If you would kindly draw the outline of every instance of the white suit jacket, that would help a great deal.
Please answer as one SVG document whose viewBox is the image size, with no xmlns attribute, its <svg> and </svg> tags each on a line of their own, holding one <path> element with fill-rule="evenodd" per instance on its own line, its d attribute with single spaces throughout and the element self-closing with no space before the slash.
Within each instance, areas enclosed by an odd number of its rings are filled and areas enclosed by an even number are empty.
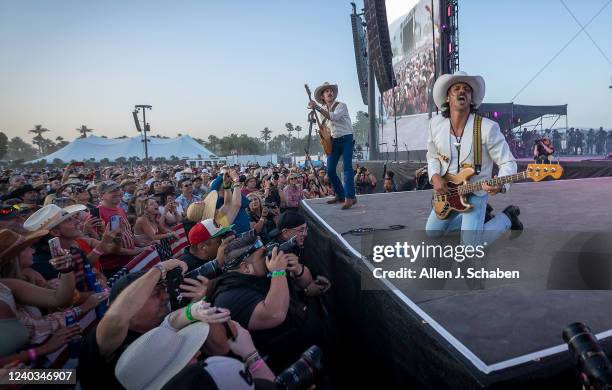
<svg viewBox="0 0 612 390">
<path fill-rule="evenodd" d="M 487 118 L 483 118 L 481 127 L 482 147 L 481 173 L 473 176 L 469 182 L 492 178 L 493 163 L 499 166 L 498 176 L 504 176 L 516 173 L 517 165 L 508 145 L 497 123 Z M 437 174 L 444 176 L 448 171 L 451 155 L 451 146 L 450 137 L 450 119 L 438 114 L 430 120 L 427 151 L 428 173 L 430 182 L 433 175 Z M 460 166 L 467 164 L 473 165 L 473 128 L 475 114 L 470 114 L 463 133 L 460 154 Z M 485 191 L 477 191 L 476 195 L 481 196 L 485 195 Z"/>
</svg>

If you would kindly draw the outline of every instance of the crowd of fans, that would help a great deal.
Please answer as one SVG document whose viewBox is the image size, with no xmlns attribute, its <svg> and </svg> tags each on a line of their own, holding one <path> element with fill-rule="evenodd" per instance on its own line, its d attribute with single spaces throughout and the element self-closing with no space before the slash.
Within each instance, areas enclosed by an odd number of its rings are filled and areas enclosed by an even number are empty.
<svg viewBox="0 0 612 390">
<path fill-rule="evenodd" d="M 415 54 L 413 58 L 408 59 L 401 63 L 396 70 L 396 75 L 397 87 L 383 95 L 384 104 L 388 115 L 393 116 L 397 112 L 397 116 L 417 114 L 427 112 L 428 108 L 428 101 L 429 89 L 432 84 L 434 76 L 434 58 L 433 49 L 430 47 L 422 51 Z"/>
<path fill-rule="evenodd" d="M 81 388 L 129 389 L 184 388 L 273 388 L 280 375 L 314 344 L 324 351 L 327 340 L 323 324 L 325 309 L 321 296 L 332 286 L 327 278 L 312 271 L 302 254 L 309 233 L 305 218 L 296 211 L 301 200 L 334 195 L 324 169 L 306 170 L 293 166 L 209 166 L 196 169 L 170 166 L 89 168 L 73 163 L 62 169 L 33 169 L 5 172 L 1 179 L 0 232 L 0 357 L 1 376 L 14 367 L 55 367 L 58 352 L 68 346 L 68 363 L 75 367 Z M 141 253 L 154 248 L 160 249 L 160 261 L 151 267 L 127 273 L 125 266 Z M 161 255 L 161 244 L 181 239 L 177 227 L 183 228 L 189 245 L 171 257 Z M 365 194 L 376 186 L 376 179 L 361 167 L 354 178 Z M 97 318 L 88 329 L 83 322 L 87 316 L 92 318 Z"/>
<path fill-rule="evenodd" d="M 533 155 L 534 146 L 546 139 L 550 140 L 556 155 L 565 155 L 569 156 L 574 155 L 587 155 L 600 156 L 612 153 L 612 130 L 606 131 L 601 127 L 597 130 L 592 128 L 588 130 L 576 128 L 570 128 L 566 132 L 547 129 L 543 132 L 535 129 L 529 130 L 525 128 L 520 131 L 515 133 L 509 130 L 505 131 L 505 135 L 508 141 L 513 154 L 518 157 L 529 157 Z"/>
</svg>

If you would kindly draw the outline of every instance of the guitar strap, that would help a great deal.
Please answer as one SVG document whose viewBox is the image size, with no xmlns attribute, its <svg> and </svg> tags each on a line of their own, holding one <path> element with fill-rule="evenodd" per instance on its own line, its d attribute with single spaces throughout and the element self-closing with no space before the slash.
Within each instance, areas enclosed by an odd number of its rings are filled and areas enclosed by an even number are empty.
<svg viewBox="0 0 612 390">
<path fill-rule="evenodd" d="M 336 107 L 337 107 L 338 103 L 337 101 L 332 105 L 331 110 L 330 112 L 334 112 Z M 323 126 L 324 125 L 327 123 L 328 119 L 326 117 L 322 117 L 324 118 L 322 122 Z"/>
<path fill-rule="evenodd" d="M 482 142 L 481 133 L 482 117 L 477 114 L 475 114 L 473 130 L 474 157 L 474 165 L 475 173 L 478 174 L 480 173 L 482 162 Z"/>
</svg>

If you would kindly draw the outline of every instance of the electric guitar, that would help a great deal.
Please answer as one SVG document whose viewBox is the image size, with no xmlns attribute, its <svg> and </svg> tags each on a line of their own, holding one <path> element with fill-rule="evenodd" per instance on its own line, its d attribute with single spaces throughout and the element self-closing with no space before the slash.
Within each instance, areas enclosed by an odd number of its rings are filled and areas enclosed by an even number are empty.
<svg viewBox="0 0 612 390">
<path fill-rule="evenodd" d="M 330 155 L 332 151 L 332 140 L 331 133 L 328 127 L 324 124 L 320 122 L 318 117 L 315 112 L 314 117 L 316 118 L 316 122 L 318 127 L 318 131 L 320 142 L 322 146 L 323 150 L 326 155 Z M 312 94 L 309 86 L 305 83 L 305 88 L 310 102 L 312 99 Z"/>
<path fill-rule="evenodd" d="M 442 220 L 447 219 L 452 211 L 465 212 L 474 207 L 467 202 L 467 195 L 477 191 L 482 190 L 482 185 L 496 186 L 514 182 L 526 179 L 531 179 L 537 182 L 551 176 L 555 180 L 560 178 L 563 174 L 563 167 L 558 164 L 528 164 L 527 170 L 514 174 L 480 181 L 473 183 L 468 182 L 469 178 L 475 174 L 474 168 L 467 168 L 461 169 L 459 173 L 455 174 L 447 173 L 444 177 L 447 183 L 448 189 L 447 194 L 439 194 L 434 191 L 432 202 L 432 206 L 438 218 Z"/>
</svg>

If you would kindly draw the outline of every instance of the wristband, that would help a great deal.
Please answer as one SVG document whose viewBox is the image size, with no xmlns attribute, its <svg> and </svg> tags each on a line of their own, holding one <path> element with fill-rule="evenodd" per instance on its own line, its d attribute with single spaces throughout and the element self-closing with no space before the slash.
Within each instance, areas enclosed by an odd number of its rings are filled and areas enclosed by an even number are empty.
<svg viewBox="0 0 612 390">
<path fill-rule="evenodd" d="M 96 248 L 94 248 L 93 247 L 92 252 L 95 254 L 99 256 L 101 256 L 105 254 Z"/>
<path fill-rule="evenodd" d="M 249 365 L 249 370 L 251 373 L 252 375 L 256 371 L 263 365 L 264 361 L 261 359 L 258 360 L 250 366 Z"/>
<path fill-rule="evenodd" d="M 302 277 L 304 273 L 305 269 L 305 267 L 306 266 L 302 265 L 301 272 L 298 274 L 294 274 L 295 277 L 298 278 Z"/>
<path fill-rule="evenodd" d="M 224 184 L 223 187 L 225 189 L 231 189 L 232 185 L 233 184 L 231 184 L 227 186 Z"/>
<path fill-rule="evenodd" d="M 286 276 L 286 271 L 284 270 L 276 270 L 271 272 L 271 278 L 273 278 L 281 276 Z"/>
<path fill-rule="evenodd" d="M 194 303 L 190 303 L 186 306 L 185 311 L 185 315 L 187 319 L 191 322 L 195 322 L 196 321 L 193 317 L 191 313 L 191 308 L 193 304 Z"/>
<path fill-rule="evenodd" d="M 36 362 L 37 358 L 37 354 L 35 348 L 30 348 L 32 349 L 28 349 L 27 352 L 30 362 L 31 363 L 32 363 Z"/>
<path fill-rule="evenodd" d="M 71 268 L 64 270 L 59 271 L 61 275 L 62 274 L 66 274 L 70 273 L 74 271 L 74 266 L 71 267 Z"/>
</svg>

